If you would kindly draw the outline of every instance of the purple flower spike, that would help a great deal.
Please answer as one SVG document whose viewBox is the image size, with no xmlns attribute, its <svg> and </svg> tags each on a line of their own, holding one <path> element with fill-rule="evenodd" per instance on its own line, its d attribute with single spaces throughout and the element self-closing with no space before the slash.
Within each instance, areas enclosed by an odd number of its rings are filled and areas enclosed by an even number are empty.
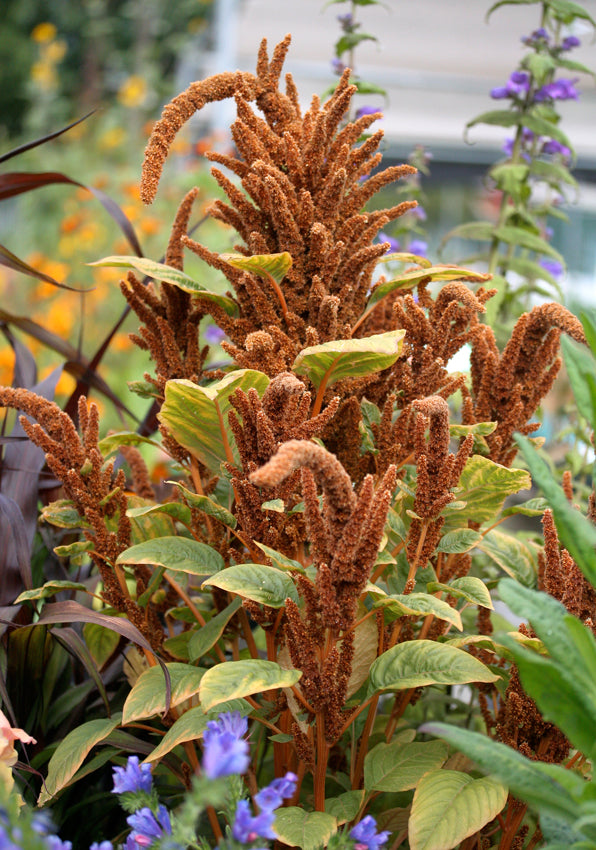
<svg viewBox="0 0 596 850">
<path fill-rule="evenodd" d="M 579 97 L 579 93 L 575 87 L 575 83 L 579 82 L 577 78 L 573 79 L 561 78 L 543 86 L 535 92 L 534 99 L 537 103 L 549 100 L 577 100 Z"/>
<path fill-rule="evenodd" d="M 380 231 L 378 235 L 379 241 L 385 243 L 390 243 L 386 253 L 394 253 L 400 251 L 400 244 L 398 240 L 382 231 Z"/>
<path fill-rule="evenodd" d="M 427 257 L 428 246 L 427 242 L 417 239 L 413 239 L 409 246 L 410 253 L 423 257 Z"/>
<path fill-rule="evenodd" d="M 113 844 L 109 841 L 106 840 L 99 843 L 95 842 L 90 846 L 89 850 L 113 850 Z"/>
<path fill-rule="evenodd" d="M 204 742 L 203 769 L 209 780 L 234 774 L 241 774 L 246 771 L 250 762 L 249 753 L 249 745 L 242 737 L 247 733 L 248 725 L 246 718 L 242 718 L 239 712 L 223 713 L 217 721 L 209 721 L 203 737 Z"/>
<path fill-rule="evenodd" d="M 380 118 L 384 117 L 382 111 L 378 108 L 374 106 L 370 105 L 363 105 L 357 109 L 355 114 L 355 118 L 358 119 L 366 115 L 378 114 Z"/>
<path fill-rule="evenodd" d="M 225 333 L 222 329 L 212 323 L 206 326 L 204 333 L 204 338 L 206 342 L 210 345 L 218 345 L 225 337 Z"/>
<path fill-rule="evenodd" d="M 155 838 L 160 838 L 165 834 L 171 834 L 172 830 L 168 810 L 161 804 L 158 809 L 157 818 L 148 807 L 144 807 L 127 818 L 127 822 L 132 828 L 131 836 L 139 847 L 148 847 L 153 844 Z"/>
<path fill-rule="evenodd" d="M 276 779 L 271 782 L 269 787 L 274 789 L 282 798 L 287 799 L 291 798 L 295 794 L 298 779 L 297 775 L 288 771 L 284 777 Z"/>
<path fill-rule="evenodd" d="M 274 813 L 269 810 L 265 810 L 255 817 L 251 816 L 249 804 L 247 800 L 240 800 L 237 806 L 235 820 L 232 829 L 233 837 L 238 841 L 245 843 L 249 843 L 260 837 L 272 840 L 278 838 L 271 828 L 275 818 Z"/>
<path fill-rule="evenodd" d="M 553 259 L 544 259 L 540 262 L 540 266 L 553 276 L 557 281 L 563 274 L 564 269 L 561 263 Z"/>
<path fill-rule="evenodd" d="M 113 771 L 113 793 L 137 792 L 142 791 L 147 793 L 151 793 L 152 781 L 151 765 L 143 763 L 139 766 L 139 760 L 137 756 L 130 756 L 127 761 L 126 767 L 115 767 Z"/>
<path fill-rule="evenodd" d="M 544 28 L 540 28 L 532 32 L 531 36 L 522 37 L 521 39 L 522 43 L 532 47 L 535 46 L 541 42 L 548 44 L 550 38 L 548 32 Z"/>
<path fill-rule="evenodd" d="M 337 19 L 341 26 L 343 30 L 349 32 L 354 25 L 354 19 L 352 13 L 347 13 L 342 15 L 337 15 Z"/>
<path fill-rule="evenodd" d="M 273 811 L 281 805 L 284 799 L 291 798 L 296 790 L 297 776 L 289 771 L 284 777 L 274 780 L 267 786 L 255 795 L 255 801 L 262 811 Z"/>
<path fill-rule="evenodd" d="M 567 51 L 580 46 L 581 42 L 579 38 L 575 36 L 569 36 L 564 38 L 560 46 L 561 51 Z"/>
<path fill-rule="evenodd" d="M 376 821 L 370 814 L 364 818 L 350 831 L 349 836 L 356 841 L 356 850 L 364 850 L 368 847 L 368 850 L 376 850 L 387 841 L 390 834 L 387 830 L 380 833 L 376 833 Z"/>
<path fill-rule="evenodd" d="M 72 850 L 72 843 L 69 841 L 62 841 L 59 837 L 54 835 L 46 836 L 48 850 Z"/>
<path fill-rule="evenodd" d="M 509 79 L 504 87 L 493 88 L 490 93 L 494 99 L 515 98 L 526 95 L 529 90 L 530 84 L 530 77 L 526 72 L 520 71 L 516 71 L 511 74 Z"/>
<path fill-rule="evenodd" d="M 566 146 L 553 139 L 551 139 L 543 143 L 541 151 L 542 153 L 551 154 L 560 154 L 565 157 L 569 157 L 571 153 L 570 149 Z"/>
</svg>

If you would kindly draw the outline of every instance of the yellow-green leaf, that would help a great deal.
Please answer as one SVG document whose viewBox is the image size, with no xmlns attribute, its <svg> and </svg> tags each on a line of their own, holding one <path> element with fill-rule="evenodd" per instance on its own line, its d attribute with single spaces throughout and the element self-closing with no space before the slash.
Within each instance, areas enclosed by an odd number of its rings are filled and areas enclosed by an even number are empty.
<svg viewBox="0 0 596 850">
<path fill-rule="evenodd" d="M 319 387 L 324 382 L 327 387 L 340 380 L 347 378 L 363 377 L 390 367 L 397 359 L 400 353 L 405 330 L 397 330 L 362 338 L 331 341 L 323 344 L 309 347 L 300 352 L 291 368 L 295 373 L 307 376 L 315 386 Z"/>
<path fill-rule="evenodd" d="M 433 593 L 440 590 L 453 596 L 465 599 L 467 602 L 491 609 L 494 607 L 491 599 L 489 590 L 480 578 L 471 576 L 468 576 L 455 579 L 449 584 L 445 584 L 438 582 L 430 582 L 427 586 L 428 593 Z"/>
<path fill-rule="evenodd" d="M 170 266 L 147 259 L 134 256 L 124 256 L 118 255 L 105 258 L 87 265 L 102 267 L 125 268 L 133 269 L 151 278 L 171 284 L 188 293 L 217 304 L 229 315 L 236 315 L 238 311 L 238 306 L 234 300 L 229 297 L 207 290 L 203 286 L 183 272 Z"/>
<path fill-rule="evenodd" d="M 175 484 L 182 494 L 189 507 L 193 507 L 216 519 L 223 524 L 231 528 L 235 528 L 237 524 L 237 520 L 232 513 L 207 496 L 200 494 L 195 494 L 183 486 L 180 482 L 174 481 L 168 482 L 169 483 Z"/>
<path fill-rule="evenodd" d="M 165 391 L 165 401 L 161 408 L 158 418 L 175 440 L 212 471 L 218 473 L 223 460 L 232 460 L 239 465 L 240 460 L 232 433 L 228 427 L 228 413 L 232 408 L 229 398 L 238 388 L 246 392 L 253 387 L 261 396 L 269 384 L 269 378 L 263 373 L 253 370 L 236 370 L 229 373 L 221 380 L 206 386 L 201 386 L 185 379 L 167 381 Z M 226 452 L 226 441 L 230 451 Z"/>
<path fill-rule="evenodd" d="M 226 262 L 233 267 L 254 273 L 260 277 L 272 277 L 278 284 L 282 282 L 292 265 L 292 256 L 287 252 L 270 254 L 247 256 L 240 254 L 228 253 L 220 254 L 220 259 Z"/>
<path fill-rule="evenodd" d="M 425 773 L 440 768 L 448 758 L 448 747 L 441 741 L 404 743 L 399 740 L 390 744 L 380 743 L 367 754 L 364 764 L 364 786 L 367 791 L 377 791 L 400 792 L 414 788 Z"/>
<path fill-rule="evenodd" d="M 190 538 L 175 536 L 168 536 L 147 540 L 128 548 L 117 557 L 117 564 L 146 564 L 162 566 L 169 570 L 185 572 L 194 575 L 203 575 L 208 576 L 224 568 L 225 563 L 221 555 L 213 548 L 205 544 Z"/>
<path fill-rule="evenodd" d="M 164 712 L 166 703 L 166 691 L 164 673 L 160 667 L 156 666 L 147 670 L 141 674 L 124 702 L 122 722 L 124 725 L 143 718 L 147 718 Z M 197 694 L 206 670 L 179 662 L 170 662 L 166 664 L 171 680 L 171 697 L 170 706 L 174 707 Z"/>
<path fill-rule="evenodd" d="M 415 791 L 410 818 L 408 837 L 411 850 L 451 850 L 467 837 L 475 833 L 492 820 L 501 812 L 507 801 L 508 790 L 502 782 L 491 777 L 476 779 L 467 774 L 450 770 L 435 770 L 422 777 Z"/>
<path fill-rule="evenodd" d="M 383 691 L 394 691 L 436 684 L 466 684 L 472 682 L 495 682 L 499 677 L 477 659 L 465 652 L 448 645 L 426 640 L 413 640 L 396 645 L 382 654 L 371 666 L 370 677 L 370 692 Z"/>
<path fill-rule="evenodd" d="M 531 487 L 531 478 L 527 471 L 503 466 L 485 457 L 478 455 L 473 455 L 466 463 L 458 484 L 454 491 L 457 500 L 466 502 L 466 519 L 481 523 L 495 520 L 507 496 L 517 492 Z"/>
<path fill-rule="evenodd" d="M 300 807 L 288 807 L 277 810 L 273 829 L 281 843 L 304 850 L 317 850 L 322 847 L 326 847 L 330 838 L 337 832 L 337 823 L 336 818 L 326 812 L 308 812 Z"/>
<path fill-rule="evenodd" d="M 285 572 L 265 565 L 248 563 L 229 567 L 216 574 L 203 583 L 203 587 L 214 586 L 258 603 L 274 608 L 280 608 L 284 606 L 287 598 L 291 598 L 297 604 L 299 600 L 297 590 L 290 576 Z"/>
<path fill-rule="evenodd" d="M 406 595 L 397 594 L 383 597 L 375 602 L 373 608 L 386 608 L 398 617 L 404 616 L 421 615 L 425 616 L 431 614 L 442 620 L 452 623 L 460 632 L 463 628 L 460 613 L 446 602 L 429 594 L 416 592 Z"/>
<path fill-rule="evenodd" d="M 537 561 L 529 547 L 520 538 L 497 529 L 492 529 L 478 545 L 478 549 L 485 553 L 506 573 L 526 587 L 534 587 L 536 583 L 538 566 Z"/>
<path fill-rule="evenodd" d="M 46 583 L 41 587 L 25 591 L 20 594 L 15 601 L 15 604 L 25 601 L 37 600 L 51 597 L 65 590 L 70 590 L 88 592 L 88 588 L 84 584 L 67 580 L 53 580 Z"/>
<path fill-rule="evenodd" d="M 407 271 L 392 279 L 384 282 L 375 287 L 368 300 L 365 313 L 368 313 L 379 301 L 392 292 L 397 290 L 414 288 L 422 279 L 429 279 L 435 281 L 470 280 L 477 282 L 483 282 L 491 279 L 491 275 L 468 269 L 451 266 L 444 266 L 440 265 L 416 269 Z"/>
<path fill-rule="evenodd" d="M 247 660 L 231 661 L 217 664 L 206 672 L 202 681 L 199 694 L 202 706 L 206 711 L 221 703 L 234 698 L 238 698 L 274 689 L 291 687 L 299 680 L 302 674 L 298 669 L 283 669 L 275 662 L 256 659 L 245 659 Z"/>
</svg>

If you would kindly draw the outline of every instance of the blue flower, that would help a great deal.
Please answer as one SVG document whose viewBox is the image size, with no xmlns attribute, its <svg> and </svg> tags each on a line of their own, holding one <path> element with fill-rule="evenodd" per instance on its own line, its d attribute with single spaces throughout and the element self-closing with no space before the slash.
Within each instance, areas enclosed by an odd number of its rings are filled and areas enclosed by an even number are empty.
<svg viewBox="0 0 596 850">
<path fill-rule="evenodd" d="M 580 96 L 574 84 L 578 82 L 578 78 L 573 79 L 561 78 L 543 86 L 534 93 L 534 102 L 541 102 L 549 100 L 577 100 Z"/>
<path fill-rule="evenodd" d="M 378 114 L 381 119 L 383 115 L 382 111 L 377 107 L 370 105 L 363 105 L 357 109 L 355 114 L 355 118 L 358 119 L 366 115 L 371 115 Z"/>
<path fill-rule="evenodd" d="M 113 850 L 113 844 L 109 841 L 106 840 L 99 843 L 95 842 L 90 846 L 89 850 Z"/>
<path fill-rule="evenodd" d="M 541 267 L 556 279 L 559 279 L 563 274 L 564 269 L 561 263 L 553 259 L 543 259 L 540 263 Z"/>
<path fill-rule="evenodd" d="M 204 338 L 206 342 L 210 345 L 218 345 L 222 340 L 225 336 L 225 332 L 220 328 L 213 324 L 209 324 L 205 329 L 204 334 Z"/>
<path fill-rule="evenodd" d="M 370 814 L 364 818 L 350 831 L 349 836 L 355 840 L 357 850 L 363 850 L 363 848 L 368 848 L 368 850 L 377 850 L 380 846 L 386 842 L 390 834 L 387 830 L 380 833 L 376 833 L 376 821 Z"/>
<path fill-rule="evenodd" d="M 232 829 L 232 834 L 235 839 L 243 843 L 249 843 L 260 837 L 273 840 L 278 838 L 271 828 L 275 818 L 274 812 L 267 810 L 263 811 L 258 815 L 253 817 L 250 812 L 249 804 L 247 800 L 240 800 L 237 806 L 234 823 Z"/>
<path fill-rule="evenodd" d="M 282 798 L 287 799 L 291 798 L 295 794 L 298 779 L 297 775 L 291 772 L 287 772 L 285 776 L 274 780 L 270 783 L 269 787 L 274 789 Z"/>
<path fill-rule="evenodd" d="M 127 763 L 125 767 L 115 767 L 113 770 L 113 793 L 121 793 L 142 791 L 147 793 L 151 793 L 152 782 L 151 765 L 144 763 L 139 766 L 139 759 L 137 755 L 128 757 Z"/>
<path fill-rule="evenodd" d="M 529 46 L 535 46 L 540 43 L 544 44 L 548 44 L 550 38 L 548 32 L 544 28 L 540 28 L 532 32 L 531 36 L 526 36 L 521 38 L 521 42 Z"/>
<path fill-rule="evenodd" d="M 54 835 L 50 835 L 46 837 L 48 845 L 49 850 L 72 850 L 72 843 L 69 841 L 62 841 L 58 836 Z"/>
<path fill-rule="evenodd" d="M 284 799 L 291 798 L 296 790 L 297 776 L 289 771 L 284 777 L 274 780 L 267 786 L 257 793 L 254 800 L 262 811 L 273 811 L 281 805 Z"/>
<path fill-rule="evenodd" d="M 492 89 L 490 93 L 494 99 L 515 98 L 525 95 L 529 91 L 530 85 L 530 78 L 528 73 L 521 71 L 516 71 L 511 74 L 509 79 L 504 87 L 497 87 Z"/>
<path fill-rule="evenodd" d="M 218 721 L 208 721 L 204 737 L 203 769 L 206 776 L 211 779 L 234 774 L 241 774 L 246 771 L 250 762 L 248 742 L 242 738 L 248 730 L 248 724 L 246 718 L 242 718 L 239 712 L 221 714 Z"/>
<path fill-rule="evenodd" d="M 331 67 L 334 74 L 341 76 L 345 70 L 347 66 L 338 58 L 334 58 L 331 62 Z"/>
<path fill-rule="evenodd" d="M 382 231 L 379 231 L 378 237 L 382 243 L 390 243 L 386 253 L 392 253 L 400 251 L 400 243 L 398 240 Z"/>
<path fill-rule="evenodd" d="M 567 51 L 580 46 L 581 42 L 579 38 L 575 36 L 569 36 L 564 38 L 560 46 L 560 51 Z"/>
<path fill-rule="evenodd" d="M 553 139 L 551 139 L 543 143 L 541 151 L 542 153 L 553 154 L 560 154 L 565 157 L 569 157 L 571 153 L 570 149 L 566 146 Z"/>
<path fill-rule="evenodd" d="M 410 242 L 409 248 L 409 252 L 418 256 L 425 257 L 427 256 L 428 246 L 427 242 L 419 239 L 415 239 Z"/>
<path fill-rule="evenodd" d="M 343 30 L 347 32 L 351 32 L 355 28 L 354 23 L 354 18 L 352 13 L 347 13 L 342 15 L 337 15 L 337 20 L 340 24 Z"/>
<path fill-rule="evenodd" d="M 164 835 L 172 832 L 170 819 L 168 811 L 163 805 L 159 805 L 157 818 L 148 807 L 144 807 L 127 818 L 127 822 L 132 828 L 131 835 L 134 842 L 141 847 L 148 847 L 153 844 L 155 838 L 160 838 Z M 133 845 L 130 850 L 136 850 Z"/>
<path fill-rule="evenodd" d="M 0 850 L 23 850 L 19 845 L 14 843 L 11 836 L 4 826 L 0 824 Z"/>
</svg>

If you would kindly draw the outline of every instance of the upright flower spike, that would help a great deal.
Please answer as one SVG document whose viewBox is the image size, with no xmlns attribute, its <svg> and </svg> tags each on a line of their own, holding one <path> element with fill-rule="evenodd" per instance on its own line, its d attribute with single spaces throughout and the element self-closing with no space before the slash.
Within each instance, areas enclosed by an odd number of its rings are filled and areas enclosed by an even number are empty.
<svg viewBox="0 0 596 850">
<path fill-rule="evenodd" d="M 376 820 L 370 815 L 368 815 L 352 828 L 349 834 L 356 842 L 356 850 L 378 850 L 389 838 L 390 832 L 386 831 L 376 833 Z"/>
<path fill-rule="evenodd" d="M 218 721 L 209 721 L 203 737 L 204 744 L 203 765 L 204 773 L 209 779 L 213 779 L 229 775 L 245 773 L 250 762 L 248 742 L 244 738 L 248 730 L 248 721 L 237 712 L 221 714 Z"/>
<path fill-rule="evenodd" d="M 152 783 L 151 765 L 144 763 L 140 765 L 138 756 L 130 756 L 125 767 L 115 767 L 113 771 L 113 793 L 119 794 L 129 792 L 135 792 L 142 791 L 147 793 L 151 793 Z"/>
</svg>

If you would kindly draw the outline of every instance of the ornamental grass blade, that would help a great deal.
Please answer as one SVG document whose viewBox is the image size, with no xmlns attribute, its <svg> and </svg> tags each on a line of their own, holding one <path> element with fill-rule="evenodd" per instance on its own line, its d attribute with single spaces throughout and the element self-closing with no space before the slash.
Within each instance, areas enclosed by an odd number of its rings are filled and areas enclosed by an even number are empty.
<svg viewBox="0 0 596 850">
<path fill-rule="evenodd" d="M 0 265 L 50 284 L 59 288 L 74 292 L 83 292 L 88 291 L 69 286 L 59 282 L 54 278 L 47 274 L 35 268 L 17 256 L 3 245 L 0 244 Z"/>
<path fill-rule="evenodd" d="M 33 141 L 25 143 L 15 148 L 0 156 L 0 164 L 7 161 L 12 158 L 58 137 L 75 126 L 81 123 L 94 114 L 95 110 L 92 110 L 81 118 L 76 120 L 63 128 L 50 134 L 45 135 Z"/>
</svg>

